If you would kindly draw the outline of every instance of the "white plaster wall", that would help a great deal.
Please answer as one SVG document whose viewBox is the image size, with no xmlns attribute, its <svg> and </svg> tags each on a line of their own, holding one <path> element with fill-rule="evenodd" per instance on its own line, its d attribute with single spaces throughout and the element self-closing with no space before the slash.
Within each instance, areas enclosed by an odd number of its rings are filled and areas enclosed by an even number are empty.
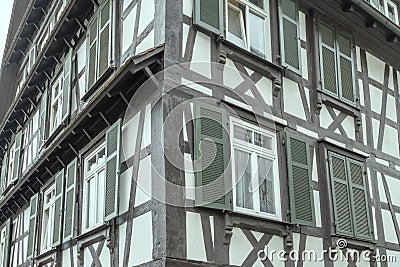
<svg viewBox="0 0 400 267">
<path fill-rule="evenodd" d="M 189 25 L 185 24 L 183 24 L 183 28 L 182 45 L 182 57 L 185 54 L 187 42 L 188 35 L 190 27 Z M 183 1 L 186 2 L 188 1 Z"/>
<path fill-rule="evenodd" d="M 140 161 L 136 192 L 135 201 L 135 207 L 139 206 L 143 204 L 152 199 L 151 172 L 151 155 L 147 157 Z"/>
<path fill-rule="evenodd" d="M 129 208 L 129 202 L 131 185 L 132 177 L 132 167 L 120 174 L 119 187 L 119 195 L 118 193 L 119 199 L 119 215 L 123 214 L 127 212 Z"/>
<path fill-rule="evenodd" d="M 300 90 L 297 83 L 293 81 L 286 78 L 284 78 L 283 81 L 283 90 L 284 108 L 284 112 L 300 118 L 306 121 L 306 117 L 305 113 L 301 99 Z"/>
<path fill-rule="evenodd" d="M 396 103 L 395 99 L 392 95 L 388 94 L 387 99 L 387 109 L 386 114 L 387 118 L 388 118 L 394 122 L 397 122 Z"/>
<path fill-rule="evenodd" d="M 133 39 L 135 24 L 137 10 L 137 6 L 135 6 L 124 20 L 122 24 L 123 29 L 122 32 L 122 54 L 124 54 L 128 49 L 132 43 Z"/>
<path fill-rule="evenodd" d="M 256 83 L 256 87 L 258 90 L 263 99 L 264 102 L 270 106 L 273 106 L 273 81 L 265 77 L 263 77 Z"/>
<path fill-rule="evenodd" d="M 187 16 L 192 17 L 193 3 L 193 1 L 191 1 L 185 0 L 187 1 L 183 1 L 183 14 Z"/>
<path fill-rule="evenodd" d="M 399 156 L 399 146 L 398 133 L 397 129 L 394 128 L 388 125 L 385 125 L 385 129 L 383 141 L 382 151 L 390 155 L 398 158 Z"/>
<path fill-rule="evenodd" d="M 151 104 L 148 104 L 146 107 L 145 112 L 144 129 L 141 146 L 141 149 L 143 149 L 150 145 L 151 143 L 151 135 L 152 137 L 151 130 L 151 116 L 152 118 L 151 111 Z"/>
<path fill-rule="evenodd" d="M 322 105 L 322 107 L 320 113 L 320 126 L 323 128 L 327 129 L 329 126 L 333 121 L 325 105 Z"/>
<path fill-rule="evenodd" d="M 371 106 L 371 110 L 379 114 L 381 113 L 382 103 L 382 90 L 372 85 L 369 85 L 370 95 Z"/>
<path fill-rule="evenodd" d="M 400 185 L 400 180 L 397 179 L 386 175 L 386 181 L 387 181 L 390 194 L 393 205 L 398 206 L 400 207 L 400 195 L 398 191 L 399 191 Z"/>
<path fill-rule="evenodd" d="M 368 73 L 369 77 L 373 79 L 382 84 L 383 84 L 384 78 L 385 63 L 381 60 L 370 54 L 371 53 L 366 52 L 366 56 L 368 68 Z"/>
<path fill-rule="evenodd" d="M 125 123 L 126 124 L 122 126 L 122 144 L 123 150 L 122 157 L 122 161 L 124 161 L 132 157 L 135 153 L 136 145 L 136 141 L 138 132 L 138 128 L 140 113 L 137 113 L 135 116 Z"/>
<path fill-rule="evenodd" d="M 388 267 L 397 267 L 399 266 L 400 258 L 400 252 L 396 251 L 387 250 L 386 252 L 387 256 L 392 260 L 387 260 L 388 262 Z"/>
<path fill-rule="evenodd" d="M 319 191 L 313 190 L 314 202 L 315 214 L 316 222 L 316 226 L 318 227 L 322 227 L 321 216 L 320 198 L 320 196 Z"/>
<path fill-rule="evenodd" d="M 186 236 L 187 242 L 186 247 L 187 245 L 187 259 L 200 261 L 207 262 L 206 253 L 204 242 L 203 232 L 202 227 L 201 218 L 200 214 L 191 212 L 186 212 Z M 210 216 L 210 221 L 212 243 L 214 239 L 214 221 L 212 216 Z"/>
<path fill-rule="evenodd" d="M 398 243 L 398 241 L 396 233 L 394 226 L 393 220 L 390 212 L 387 210 L 382 209 L 382 219 L 384 227 L 384 231 L 385 239 L 386 242 L 397 243 Z"/>
<path fill-rule="evenodd" d="M 138 45 L 136 49 L 136 54 L 139 54 L 146 51 L 151 48 L 155 47 L 154 32 L 154 30 L 152 30 L 143 41 L 139 44 Z M 143 2 L 145 2 L 144 0 Z"/>
<path fill-rule="evenodd" d="M 193 170 L 193 166 L 190 154 L 185 153 L 184 156 L 185 162 L 184 160 L 185 174 L 185 189 L 186 199 L 196 200 L 195 199 L 195 176 Z"/>
<path fill-rule="evenodd" d="M 380 201 L 386 203 L 388 202 L 387 199 L 383 184 L 383 180 L 382 182 L 383 177 L 382 177 L 381 173 L 377 173 L 378 190 L 379 194 Z"/>
<path fill-rule="evenodd" d="M 319 259 L 321 259 L 321 255 L 323 255 L 322 250 L 323 252 L 323 240 L 324 239 L 311 236 L 307 236 L 305 249 L 308 251 L 310 251 L 315 252 L 315 253 Z M 312 267 L 322 267 L 324 266 L 324 262 L 323 261 L 313 260 L 311 261 L 304 261 L 304 262 L 303 266 Z"/>
<path fill-rule="evenodd" d="M 229 263 L 232 265 L 242 266 L 243 262 L 252 250 L 253 248 L 248 240 L 240 228 L 233 228 L 233 234 L 231 240 L 229 255 L 230 255 L 230 259 Z"/>
<path fill-rule="evenodd" d="M 77 253 L 77 248 L 75 245 L 72 249 L 72 258 L 71 255 L 71 249 L 67 249 L 62 251 L 62 266 L 74 266 L 76 265 Z M 71 261 L 71 257 L 74 261 L 72 264 Z"/>
<path fill-rule="evenodd" d="M 234 89 L 244 81 L 242 77 L 243 74 L 248 75 L 247 73 L 240 73 L 237 69 L 232 60 L 228 59 L 224 67 L 223 76 L 223 84 L 228 87 L 232 89 Z"/>
<path fill-rule="evenodd" d="M 355 129 L 354 118 L 349 116 L 348 116 L 343 120 L 342 124 L 341 124 L 348 137 L 353 140 L 355 140 Z"/>
<path fill-rule="evenodd" d="M 211 38 L 208 36 L 200 32 L 197 32 L 194 44 L 193 50 L 193 54 L 191 66 L 191 70 L 200 74 L 206 77 L 211 78 L 211 66 L 209 62 L 211 62 Z"/>
</svg>

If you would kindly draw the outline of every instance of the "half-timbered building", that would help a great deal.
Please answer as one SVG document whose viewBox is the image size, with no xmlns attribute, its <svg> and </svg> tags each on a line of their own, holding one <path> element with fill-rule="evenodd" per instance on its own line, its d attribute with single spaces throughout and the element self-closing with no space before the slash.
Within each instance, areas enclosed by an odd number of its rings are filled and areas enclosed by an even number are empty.
<svg viewBox="0 0 400 267">
<path fill-rule="evenodd" d="M 398 266 L 400 259 L 400 187 L 400 2 L 395 0 L 20 0 L 15 0 L 0 73 L 0 267 L 56 266 L 113 267 L 154 266 L 336 266 Z"/>
</svg>

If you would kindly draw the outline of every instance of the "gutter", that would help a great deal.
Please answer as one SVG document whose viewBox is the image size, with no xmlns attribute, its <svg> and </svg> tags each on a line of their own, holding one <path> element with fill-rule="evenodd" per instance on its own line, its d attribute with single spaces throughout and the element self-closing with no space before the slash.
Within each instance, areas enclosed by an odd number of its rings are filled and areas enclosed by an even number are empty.
<svg viewBox="0 0 400 267">
<path fill-rule="evenodd" d="M 381 24 L 393 33 L 395 36 L 400 37 L 400 27 L 393 22 L 381 13 L 370 4 L 364 0 L 350 0 L 348 1 L 359 8 L 375 19 L 375 20 Z"/>
</svg>

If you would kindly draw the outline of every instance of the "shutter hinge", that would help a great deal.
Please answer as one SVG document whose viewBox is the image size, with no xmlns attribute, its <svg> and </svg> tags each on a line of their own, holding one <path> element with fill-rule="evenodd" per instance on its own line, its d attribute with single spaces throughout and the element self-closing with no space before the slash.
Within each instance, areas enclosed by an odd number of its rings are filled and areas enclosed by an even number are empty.
<svg viewBox="0 0 400 267">
<path fill-rule="evenodd" d="M 286 144 L 286 142 L 284 138 L 282 141 L 282 145 L 285 146 Z"/>
</svg>

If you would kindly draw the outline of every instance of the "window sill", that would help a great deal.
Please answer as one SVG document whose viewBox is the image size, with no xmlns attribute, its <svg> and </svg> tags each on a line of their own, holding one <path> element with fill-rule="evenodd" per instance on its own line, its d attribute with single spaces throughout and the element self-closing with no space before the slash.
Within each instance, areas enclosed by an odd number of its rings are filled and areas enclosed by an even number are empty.
<svg viewBox="0 0 400 267">
<path fill-rule="evenodd" d="M 361 111 L 361 110 L 358 106 L 358 104 L 351 104 L 341 100 L 321 90 L 317 90 L 318 98 L 318 108 L 320 109 L 322 108 L 322 104 L 332 107 L 349 115 L 354 117 L 358 117 Z"/>
<path fill-rule="evenodd" d="M 81 235 L 78 236 L 74 239 L 79 240 L 84 240 L 91 236 L 100 234 L 109 227 L 107 223 L 103 223 L 98 225 L 87 229 L 82 231 Z"/>
<path fill-rule="evenodd" d="M 56 258 L 56 248 L 49 248 L 48 250 L 41 252 L 40 253 L 40 254 L 35 257 L 35 261 L 36 260 L 38 264 L 54 261 Z"/>
<path fill-rule="evenodd" d="M 344 240 L 347 242 L 346 247 L 346 248 L 362 250 L 373 250 L 376 243 L 372 238 L 370 239 L 365 239 L 359 238 L 336 234 L 335 233 L 331 235 L 332 239 L 332 246 L 337 246 L 338 241 L 340 240 Z"/>
</svg>

